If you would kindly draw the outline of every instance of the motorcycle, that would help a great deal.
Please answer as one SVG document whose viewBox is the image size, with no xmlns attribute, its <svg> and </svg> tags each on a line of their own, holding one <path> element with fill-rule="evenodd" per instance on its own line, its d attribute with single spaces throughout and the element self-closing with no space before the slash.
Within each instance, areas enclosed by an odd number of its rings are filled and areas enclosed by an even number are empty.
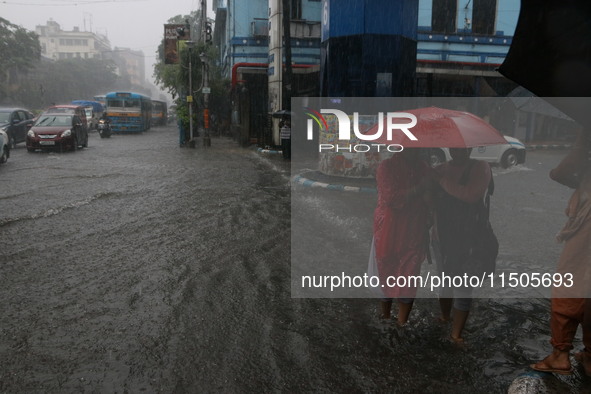
<svg viewBox="0 0 591 394">
<path fill-rule="evenodd" d="M 101 119 L 98 124 L 97 127 L 99 134 L 101 138 L 110 138 L 110 137 L 112 133 L 111 127 L 109 122 L 103 119 Z"/>
</svg>

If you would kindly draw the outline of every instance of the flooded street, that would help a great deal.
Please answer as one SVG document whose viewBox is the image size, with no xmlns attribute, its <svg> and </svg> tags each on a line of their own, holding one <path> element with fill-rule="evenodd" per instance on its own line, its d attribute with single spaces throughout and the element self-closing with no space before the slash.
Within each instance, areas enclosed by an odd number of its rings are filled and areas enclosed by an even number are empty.
<svg viewBox="0 0 591 394">
<path fill-rule="evenodd" d="M 8 163 L 0 166 L 0 232 L 2 239 L 0 270 L 0 392 L 304 392 L 353 392 L 504 393 L 517 376 L 529 371 L 527 366 L 550 352 L 548 299 L 506 298 L 476 300 L 467 328 L 465 349 L 456 347 L 446 339 L 448 328 L 437 324 L 437 299 L 418 299 L 409 324 L 403 328 L 377 320 L 377 300 L 357 298 L 316 299 L 291 297 L 290 247 L 292 216 L 297 213 L 317 226 L 346 228 L 347 215 L 334 200 L 343 199 L 348 204 L 366 196 L 302 188 L 291 202 L 290 167 L 277 155 L 267 155 L 239 147 L 231 139 L 213 138 L 211 148 L 179 149 L 175 127 L 168 126 L 137 135 L 116 135 L 104 141 L 91 134 L 88 148 L 72 153 L 28 153 L 22 144 L 13 150 Z M 561 249 L 552 239 L 565 220 L 563 210 L 570 193 L 547 179 L 548 171 L 562 158 L 560 152 L 531 152 L 522 171 L 495 170 L 496 189 L 491 217 L 501 243 L 499 269 L 522 263 L 534 269 L 552 270 Z M 591 392 L 589 381 L 577 371 L 572 377 L 548 377 L 549 385 L 559 392 Z M 367 242 L 371 216 L 354 229 L 342 232 L 355 241 Z M 367 255 L 358 255 L 362 265 L 367 263 Z M 574 349 L 582 348 L 579 335 Z"/>
</svg>

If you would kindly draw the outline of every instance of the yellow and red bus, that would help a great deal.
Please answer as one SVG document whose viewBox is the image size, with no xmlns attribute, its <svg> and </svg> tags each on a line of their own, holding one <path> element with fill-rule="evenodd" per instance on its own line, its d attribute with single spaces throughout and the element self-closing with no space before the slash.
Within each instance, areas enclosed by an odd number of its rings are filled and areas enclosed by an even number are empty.
<svg viewBox="0 0 591 394">
<path fill-rule="evenodd" d="M 168 116 L 167 111 L 167 104 L 165 101 L 157 100 L 152 100 L 152 126 L 166 125 Z"/>
<path fill-rule="evenodd" d="M 149 130 L 151 126 L 152 110 L 152 102 L 151 98 L 137 93 L 129 92 L 111 92 L 106 94 L 107 115 L 111 123 L 111 127 L 114 133 L 129 132 L 141 132 Z"/>
</svg>

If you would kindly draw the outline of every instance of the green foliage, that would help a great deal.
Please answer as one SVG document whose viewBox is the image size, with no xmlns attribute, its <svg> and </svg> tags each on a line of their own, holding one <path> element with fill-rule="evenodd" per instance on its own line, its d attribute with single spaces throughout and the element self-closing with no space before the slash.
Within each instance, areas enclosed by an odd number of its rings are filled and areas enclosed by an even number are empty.
<svg viewBox="0 0 591 394">
<path fill-rule="evenodd" d="M 125 81 L 121 81 L 115 73 L 114 65 L 111 60 L 89 59 L 83 59 L 79 58 L 55 61 L 40 59 L 41 49 L 37 35 L 0 18 L 0 86 L 0 104 L 23 106 L 32 109 L 42 109 L 53 103 L 67 103 L 76 99 L 89 99 L 98 94 L 113 90 L 115 86 L 125 85 Z"/>
<path fill-rule="evenodd" d="M 189 126 L 190 124 L 189 119 L 188 106 L 185 100 L 181 98 L 177 98 L 175 101 L 176 106 L 177 104 L 177 108 L 176 115 L 178 120 L 182 122 L 185 129 L 189 131 Z M 194 122 L 196 122 L 196 115 L 194 112 L 193 117 Z"/>
<path fill-rule="evenodd" d="M 16 78 L 17 73 L 32 69 L 39 61 L 41 50 L 38 37 L 35 33 L 15 25 L 0 17 L 0 102 L 14 90 L 18 88 Z"/>
<path fill-rule="evenodd" d="M 0 52 L 3 56 L 0 56 L 0 70 L 8 70 L 14 68 L 25 69 L 29 69 L 40 59 L 41 50 L 37 35 L 33 32 L 28 31 L 21 27 L 17 26 L 0 17 Z"/>
<path fill-rule="evenodd" d="M 33 109 L 42 109 L 54 103 L 68 103 L 73 100 L 80 99 L 91 100 L 95 95 L 112 90 L 119 85 L 119 77 L 115 74 L 111 61 L 96 59 L 67 59 L 55 61 L 45 61 L 38 63 L 32 71 L 20 78 L 19 88 L 10 94 L 8 98 L 4 100 L 12 104 L 18 104 Z"/>
</svg>

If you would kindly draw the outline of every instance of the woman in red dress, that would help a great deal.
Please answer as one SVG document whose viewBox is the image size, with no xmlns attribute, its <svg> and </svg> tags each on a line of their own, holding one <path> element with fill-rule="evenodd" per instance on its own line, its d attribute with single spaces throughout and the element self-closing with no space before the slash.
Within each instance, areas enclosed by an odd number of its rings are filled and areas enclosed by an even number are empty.
<svg viewBox="0 0 591 394">
<path fill-rule="evenodd" d="M 392 298 L 398 299 L 399 312 L 397 318 L 398 324 L 403 325 L 407 322 L 417 290 L 407 279 L 411 276 L 419 275 L 421 266 L 426 257 L 428 245 L 428 232 L 431 222 L 431 210 L 428 196 L 429 191 L 431 167 L 420 157 L 420 150 L 407 148 L 380 163 L 376 175 L 378 194 L 377 206 L 374 213 L 374 248 L 376 264 L 381 287 L 385 299 L 381 301 L 381 317 L 390 319 Z"/>
</svg>

